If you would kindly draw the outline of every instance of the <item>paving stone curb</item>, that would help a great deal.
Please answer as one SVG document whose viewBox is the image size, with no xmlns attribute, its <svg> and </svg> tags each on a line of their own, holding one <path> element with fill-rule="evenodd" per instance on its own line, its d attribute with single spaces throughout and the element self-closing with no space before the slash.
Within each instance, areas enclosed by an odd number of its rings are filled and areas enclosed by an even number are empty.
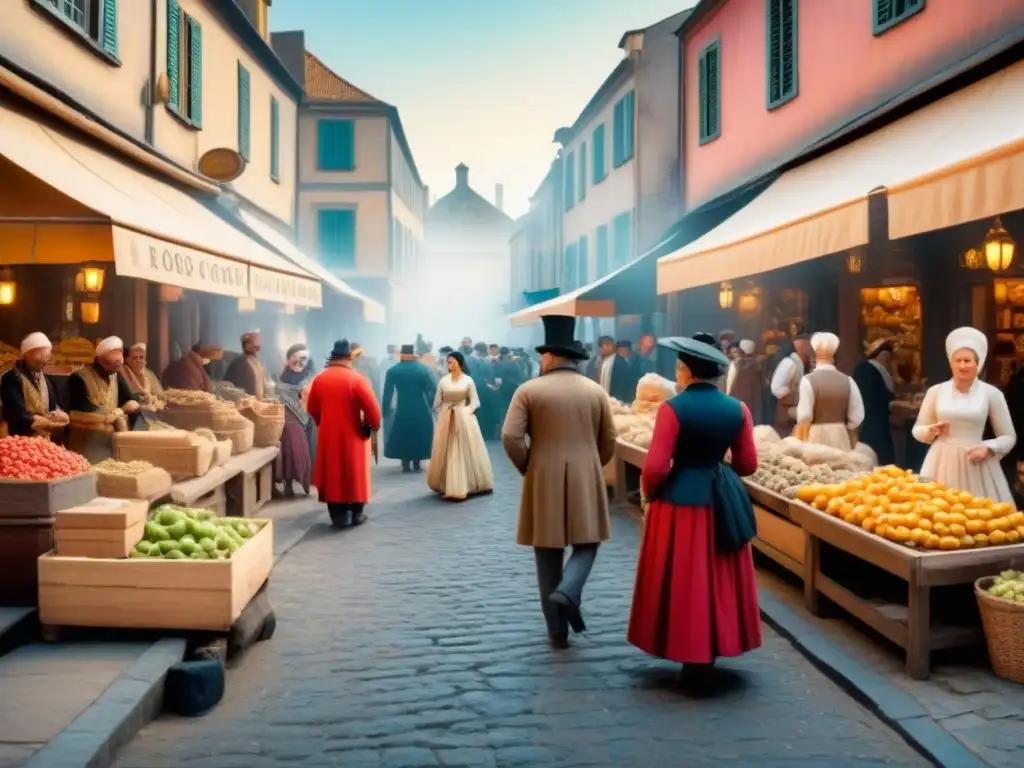
<svg viewBox="0 0 1024 768">
<path fill-rule="evenodd" d="M 130 741 L 142 728 L 159 714 L 162 706 L 164 683 L 167 669 L 184 658 L 187 641 L 183 638 L 162 638 L 156 642 L 118 676 L 111 685 L 64 730 L 31 758 L 25 768 L 104 768 L 112 764 L 118 749 Z"/>
<path fill-rule="evenodd" d="M 940 768 L 987 768 L 987 764 L 943 728 L 917 700 L 835 646 L 831 641 L 784 603 L 762 590 L 758 595 L 762 619 L 776 632 L 791 642 L 796 649 L 824 673 L 903 737 L 908 744 Z M 632 510 L 621 510 L 632 520 L 642 523 L 642 515 Z"/>
</svg>

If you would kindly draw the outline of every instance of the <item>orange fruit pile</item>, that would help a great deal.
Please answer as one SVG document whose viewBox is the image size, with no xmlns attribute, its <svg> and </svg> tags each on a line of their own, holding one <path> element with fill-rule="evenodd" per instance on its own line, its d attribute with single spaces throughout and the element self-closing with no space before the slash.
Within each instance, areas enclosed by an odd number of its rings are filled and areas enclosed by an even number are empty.
<svg viewBox="0 0 1024 768">
<path fill-rule="evenodd" d="M 970 493 L 949 488 L 941 483 L 923 481 L 911 471 L 885 465 L 868 475 L 857 476 L 841 484 L 804 486 L 797 491 L 797 498 L 819 510 L 891 541 L 911 547 L 948 551 L 1024 542 L 1024 512 L 1017 512 L 1010 503 L 975 497 Z"/>
</svg>

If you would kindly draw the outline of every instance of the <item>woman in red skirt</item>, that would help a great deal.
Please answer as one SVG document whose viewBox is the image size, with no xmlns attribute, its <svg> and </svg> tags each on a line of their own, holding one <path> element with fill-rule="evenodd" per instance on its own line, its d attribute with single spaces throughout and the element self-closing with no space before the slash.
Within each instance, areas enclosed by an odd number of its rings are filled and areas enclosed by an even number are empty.
<svg viewBox="0 0 1024 768">
<path fill-rule="evenodd" d="M 734 549 L 716 545 L 714 480 L 727 453 L 731 450 L 731 468 L 740 476 L 752 475 L 758 465 L 751 416 L 745 404 L 719 391 L 714 380 L 721 376 L 728 361 L 720 351 L 707 343 L 689 338 L 664 339 L 661 344 L 677 352 L 677 383 L 681 392 L 663 404 L 658 411 L 649 452 L 642 471 L 641 489 L 648 502 L 628 631 L 628 641 L 648 654 L 684 664 L 684 677 L 705 678 L 717 656 L 734 657 L 761 646 L 761 630 L 754 565 L 749 541 Z"/>
</svg>

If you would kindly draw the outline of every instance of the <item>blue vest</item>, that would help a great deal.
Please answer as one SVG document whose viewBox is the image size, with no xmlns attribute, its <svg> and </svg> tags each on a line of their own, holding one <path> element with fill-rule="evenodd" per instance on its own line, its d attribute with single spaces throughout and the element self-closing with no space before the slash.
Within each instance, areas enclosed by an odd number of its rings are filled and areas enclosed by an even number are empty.
<svg viewBox="0 0 1024 768">
<path fill-rule="evenodd" d="M 702 383 L 692 385 L 666 402 L 679 421 L 679 433 L 673 457 L 673 469 L 656 496 L 658 500 L 685 506 L 711 506 L 713 502 L 712 489 L 712 472 L 719 464 L 740 433 L 744 420 L 741 402 L 719 391 L 714 384 Z"/>
</svg>

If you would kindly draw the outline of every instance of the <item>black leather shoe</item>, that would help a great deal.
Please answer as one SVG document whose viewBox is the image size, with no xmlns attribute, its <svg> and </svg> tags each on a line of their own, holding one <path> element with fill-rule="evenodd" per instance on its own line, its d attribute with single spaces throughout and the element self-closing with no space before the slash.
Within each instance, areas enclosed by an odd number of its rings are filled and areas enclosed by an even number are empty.
<svg viewBox="0 0 1024 768">
<path fill-rule="evenodd" d="M 357 526 L 362 524 L 367 520 L 365 513 L 361 511 L 357 512 L 353 511 L 351 518 L 351 526 Z"/>
<path fill-rule="evenodd" d="M 549 633 L 549 644 L 554 648 L 562 650 L 570 648 L 570 646 L 567 634 L 557 633 Z"/>
<path fill-rule="evenodd" d="M 565 594 L 556 590 L 549 595 L 549 600 L 563 608 L 567 619 L 571 628 L 576 634 L 580 634 L 586 631 L 586 626 L 581 613 L 580 607 Z"/>
</svg>

